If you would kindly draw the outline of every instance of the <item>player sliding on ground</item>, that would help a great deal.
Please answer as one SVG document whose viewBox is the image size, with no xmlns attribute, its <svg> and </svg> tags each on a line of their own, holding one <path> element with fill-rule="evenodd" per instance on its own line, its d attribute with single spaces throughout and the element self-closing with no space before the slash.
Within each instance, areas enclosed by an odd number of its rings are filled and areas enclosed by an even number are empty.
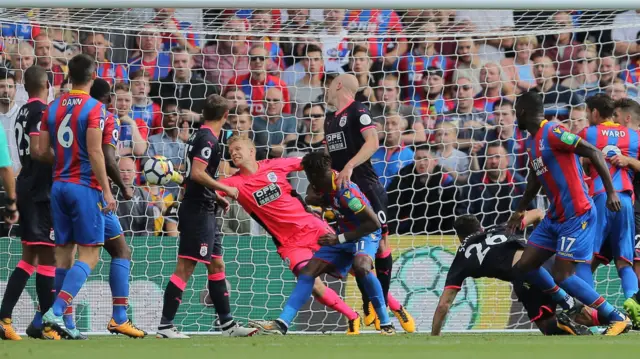
<svg viewBox="0 0 640 359">
<path fill-rule="evenodd" d="M 187 335 L 180 333 L 173 324 L 184 290 L 198 262 L 206 264 L 208 272 L 208 288 L 218 316 L 223 335 L 235 337 L 245 337 L 254 335 L 258 330 L 239 326 L 232 318 L 224 273 L 224 264 L 220 265 L 222 258 L 221 238 L 216 223 L 216 214 L 220 207 L 225 211 L 230 204 L 224 199 L 216 195 L 215 190 L 224 191 L 227 196 L 235 199 L 239 190 L 215 180 L 222 153 L 218 143 L 218 136 L 228 116 L 228 101 L 219 95 L 211 95 L 206 100 L 203 110 L 203 123 L 200 129 L 191 135 L 187 144 L 186 156 L 185 193 L 178 213 L 180 233 L 177 264 L 164 293 L 164 301 L 161 320 L 157 333 L 157 338 L 178 339 L 188 339 Z"/>
<path fill-rule="evenodd" d="M 630 319 L 616 309 L 601 296 L 586 282 L 575 274 L 576 262 L 591 261 L 596 233 L 597 214 L 583 179 L 583 174 L 578 155 L 589 159 L 602 179 L 607 195 L 607 208 L 614 212 L 620 211 L 620 201 L 615 190 L 602 153 L 593 146 L 570 132 L 560 125 L 543 119 L 544 105 L 540 94 L 529 91 L 519 96 L 516 103 L 516 112 L 519 128 L 531 133 L 526 143 L 531 165 L 526 189 L 515 212 L 508 221 L 511 231 L 519 228 L 525 213 L 525 209 L 543 187 L 551 204 L 547 214 L 528 239 L 528 245 L 514 268 L 522 278 L 541 289 L 548 292 L 557 287 L 556 283 L 570 295 L 598 311 L 598 315 L 606 320 L 607 327 L 603 334 L 613 336 L 627 332 L 631 327 Z M 553 269 L 554 278 L 539 276 L 531 276 L 532 271 L 537 271 L 553 254 L 557 254 Z"/>
<path fill-rule="evenodd" d="M 105 167 L 104 155 L 102 149 L 102 133 L 106 119 L 106 110 L 104 105 L 91 97 L 88 92 L 95 77 L 95 61 L 86 55 L 77 55 L 69 61 L 69 78 L 72 84 L 72 90 L 52 102 L 44 113 L 40 132 L 39 145 L 41 149 L 54 148 L 53 184 L 51 192 L 51 209 L 56 247 L 56 262 L 61 271 L 56 270 L 56 290 L 58 294 L 51 308 L 43 316 L 44 325 L 50 325 L 63 336 L 76 338 L 81 335 L 77 329 L 66 328 L 63 313 L 84 284 L 99 259 L 100 248 L 104 242 L 104 220 L 103 211 L 110 212 L 115 211 L 115 201 L 110 189 Z M 78 260 L 74 262 L 75 245 L 78 244 Z"/>
<path fill-rule="evenodd" d="M 498 226 L 484 232 L 478 219 L 472 215 L 465 215 L 457 218 L 454 227 L 461 244 L 457 251 L 446 277 L 445 286 L 434 315 L 431 334 L 435 336 L 440 335 L 448 312 L 463 284 L 466 278 L 495 278 L 505 281 L 512 282 L 515 294 L 524 307 L 531 321 L 535 323 L 541 332 L 546 335 L 591 335 L 589 328 L 572 320 L 568 313 L 561 312 L 556 315 L 555 309 L 558 302 L 564 307 L 577 314 L 581 314 L 588 320 L 584 323 L 591 324 L 589 313 L 582 303 L 572 307 L 575 302 L 562 291 L 554 288 L 553 295 L 545 292 L 520 280 L 512 268 L 522 255 L 527 241 L 520 235 L 509 235 L 504 226 Z M 526 213 L 523 222 L 525 227 L 532 223 L 539 222 L 545 214 L 538 210 L 533 210 Z M 545 269 L 540 268 L 541 275 L 551 276 Z"/>
<path fill-rule="evenodd" d="M 333 231 L 326 222 L 309 212 L 299 196 L 293 190 L 287 179 L 288 173 L 302 170 L 299 158 L 283 158 L 256 162 L 256 148 L 251 140 L 234 136 L 228 142 L 229 150 L 233 163 L 239 170 L 234 176 L 220 180 L 223 184 L 238 188 L 238 202 L 273 238 L 278 253 L 296 276 L 302 268 L 319 248 L 318 239 L 322 236 Z M 335 291 L 325 286 L 320 279 L 316 277 L 313 287 L 313 295 L 321 303 L 345 315 L 349 321 L 347 334 L 359 334 L 360 316 L 342 300 Z"/>
<path fill-rule="evenodd" d="M 602 151 L 608 160 L 607 164 L 612 177 L 614 187 L 620 198 L 621 210 L 616 212 L 609 210 L 606 205 L 607 198 L 602 178 L 595 175 L 593 168 L 589 171 L 593 181 L 594 192 L 593 199 L 597 212 L 597 232 L 594 244 L 594 258 L 592 263 L 577 263 L 577 274 L 594 288 L 592 272 L 601 263 L 607 263 L 613 258 L 619 275 L 625 300 L 623 304 L 625 310 L 636 327 L 640 324 L 640 305 L 636 300 L 638 293 L 638 278 L 632 267 L 635 253 L 635 240 L 633 186 L 634 171 L 629 168 L 620 168 L 615 166 L 617 156 L 623 156 L 637 160 L 640 153 L 640 135 L 634 130 L 613 122 L 615 107 L 614 100 L 605 94 L 596 94 L 586 100 L 588 117 L 591 126 L 582 130 L 579 136 Z"/>
<path fill-rule="evenodd" d="M 393 263 L 392 253 L 387 240 L 388 228 L 386 223 L 387 215 L 388 199 L 387 194 L 372 166 L 370 159 L 379 147 L 378 133 L 372 120 L 367 106 L 355 100 L 355 95 L 359 88 L 358 80 L 353 74 L 342 74 L 332 81 L 331 85 L 327 92 L 327 103 L 336 108 L 336 112 L 327 116 L 324 127 L 326 150 L 332 159 L 332 169 L 339 172 L 337 181 L 339 186 L 345 185 L 349 180 L 357 184 L 371 204 L 373 210 L 382 226 L 382 237 L 375 259 L 375 270 L 383 289 L 387 303 L 405 331 L 410 332 L 415 332 L 415 321 L 405 308 L 398 303 L 389 293 Z M 366 295 L 365 285 L 360 277 L 356 282 L 362 294 L 365 325 L 375 324 L 379 331 L 379 321 Z"/>
<path fill-rule="evenodd" d="M 331 207 L 336 211 L 340 234 L 326 233 L 320 237 L 319 242 L 322 246 L 299 272 L 297 283 L 286 304 L 279 318 L 273 321 L 259 322 L 251 322 L 264 332 L 270 334 L 285 334 L 297 313 L 311 295 L 315 279 L 321 274 L 328 273 L 340 277 L 346 276 L 351 268 L 357 279 L 363 282 L 367 296 L 371 302 L 380 320 L 381 334 L 386 335 L 394 335 L 395 331 L 388 314 L 380 282 L 373 273 L 373 261 L 381 236 L 380 224 L 368 200 L 361 192 L 356 184 L 349 182 L 343 187 L 339 187 L 336 181 L 338 173 L 331 169 L 331 157 L 323 152 L 313 152 L 306 155 L 301 162 L 310 184 L 307 193 L 307 204 L 318 206 L 325 208 Z"/>
</svg>

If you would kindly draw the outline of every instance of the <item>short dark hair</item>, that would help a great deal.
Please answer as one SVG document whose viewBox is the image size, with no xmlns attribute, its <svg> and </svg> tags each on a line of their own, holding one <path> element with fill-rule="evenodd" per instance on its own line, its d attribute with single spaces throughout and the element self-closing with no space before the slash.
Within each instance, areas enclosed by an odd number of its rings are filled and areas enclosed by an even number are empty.
<svg viewBox="0 0 640 359">
<path fill-rule="evenodd" d="M 161 110 L 163 113 L 167 112 L 166 109 L 167 107 L 172 106 L 178 106 L 178 102 L 175 99 L 171 98 L 163 98 L 162 101 Z"/>
<path fill-rule="evenodd" d="M 245 105 L 238 105 L 231 108 L 229 114 L 237 116 L 245 114 L 250 115 L 250 110 L 249 106 Z"/>
<path fill-rule="evenodd" d="M 517 97 L 515 105 L 517 113 L 516 114 L 519 120 L 534 119 L 542 117 L 544 113 L 544 105 L 542 97 L 540 93 L 534 90 L 530 90 L 523 93 Z"/>
<path fill-rule="evenodd" d="M 30 67 L 25 71 L 24 76 L 24 86 L 27 93 L 31 95 L 46 88 L 48 81 L 48 76 L 46 71 L 43 67 L 36 65 Z"/>
<path fill-rule="evenodd" d="M 109 83 L 105 80 L 101 78 L 96 78 L 94 81 L 90 90 L 90 96 L 102 102 L 111 94 L 111 88 Z"/>
<path fill-rule="evenodd" d="M 454 222 L 454 229 L 457 235 L 460 239 L 464 239 L 473 234 L 481 231 L 482 227 L 480 221 L 473 215 L 463 215 L 456 218 Z"/>
<path fill-rule="evenodd" d="M 308 56 L 309 53 L 316 52 L 320 52 L 322 55 L 322 50 L 318 45 L 314 44 L 306 44 L 302 52 L 303 56 Z"/>
<path fill-rule="evenodd" d="M 0 81 L 5 80 L 12 80 L 15 84 L 15 77 L 13 73 L 6 70 L 7 69 L 1 68 L 0 69 Z"/>
<path fill-rule="evenodd" d="M 351 52 L 352 57 L 354 54 L 362 52 L 366 53 L 367 56 L 369 56 L 369 52 L 368 48 L 361 45 L 356 45 Z"/>
<path fill-rule="evenodd" d="M 126 83 L 122 82 L 117 82 L 119 83 L 116 83 L 113 89 L 114 94 L 115 93 L 118 91 L 122 91 L 129 92 L 130 90 L 130 85 Z"/>
<path fill-rule="evenodd" d="M 621 109 L 621 110 L 633 112 L 635 115 L 640 116 L 640 105 L 637 101 L 627 98 L 623 98 L 616 101 L 615 100 L 614 107 L 617 109 Z"/>
<path fill-rule="evenodd" d="M 508 106 L 512 108 L 512 109 L 514 108 L 514 104 L 513 101 L 503 97 L 504 98 L 501 98 L 497 101 L 495 103 L 493 107 L 494 109 L 500 107 L 504 106 Z"/>
<path fill-rule="evenodd" d="M 428 151 L 432 153 L 436 152 L 435 151 L 434 148 L 435 146 L 426 141 L 424 142 L 416 142 L 414 145 L 414 152 L 420 151 L 421 150 Z"/>
<path fill-rule="evenodd" d="M 315 174 L 321 176 L 325 174 L 326 172 L 331 170 L 331 166 L 332 162 L 331 157 L 323 151 L 316 151 L 308 153 L 304 156 L 301 163 L 305 171 L 310 174 Z"/>
<path fill-rule="evenodd" d="M 606 119 L 612 117 L 614 113 L 615 107 L 615 103 L 613 99 L 609 95 L 602 93 L 598 93 L 586 99 L 585 102 L 589 111 L 597 110 L 601 117 Z"/>
<path fill-rule="evenodd" d="M 139 78 L 145 77 L 146 78 L 150 78 L 148 71 L 147 71 L 143 69 L 135 71 L 129 75 L 129 79 L 131 80 L 135 80 Z"/>
<path fill-rule="evenodd" d="M 229 110 L 229 101 L 225 98 L 217 94 L 213 94 L 208 96 L 205 102 L 202 112 L 204 121 L 219 121 L 225 118 L 225 114 L 227 114 Z"/>
<path fill-rule="evenodd" d="M 72 84 L 77 85 L 83 85 L 88 83 L 92 80 L 95 69 L 95 61 L 89 56 L 85 54 L 78 54 L 71 59 L 68 63 L 68 76 Z"/>
<path fill-rule="evenodd" d="M 304 111 L 312 109 L 312 108 L 317 106 L 321 107 L 324 112 L 325 110 L 325 104 L 322 102 L 312 102 L 304 105 L 303 110 L 303 114 L 304 112 Z"/>
</svg>

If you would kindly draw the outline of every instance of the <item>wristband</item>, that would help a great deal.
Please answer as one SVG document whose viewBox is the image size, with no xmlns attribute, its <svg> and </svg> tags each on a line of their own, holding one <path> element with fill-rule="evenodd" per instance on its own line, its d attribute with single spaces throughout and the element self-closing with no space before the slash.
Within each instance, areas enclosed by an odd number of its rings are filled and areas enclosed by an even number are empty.
<svg viewBox="0 0 640 359">
<path fill-rule="evenodd" d="M 346 242 L 346 239 L 344 234 L 339 234 L 338 236 L 338 240 L 340 244 L 342 244 Z"/>
</svg>

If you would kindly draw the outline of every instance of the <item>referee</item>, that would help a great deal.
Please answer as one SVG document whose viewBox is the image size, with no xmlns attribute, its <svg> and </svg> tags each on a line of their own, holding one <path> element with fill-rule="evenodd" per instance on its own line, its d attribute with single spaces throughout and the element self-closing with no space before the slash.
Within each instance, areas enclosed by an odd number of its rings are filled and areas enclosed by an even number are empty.
<svg viewBox="0 0 640 359">
<path fill-rule="evenodd" d="M 375 261 L 376 274 L 382 286 L 384 295 L 388 305 L 388 293 L 390 285 L 393 260 L 387 240 L 388 229 L 386 224 L 388 199 L 384 188 L 379 181 L 370 161 L 371 156 L 377 151 L 379 144 L 378 134 L 367 107 L 354 99 L 359 86 L 356 77 L 350 74 L 341 74 L 333 80 L 327 91 L 327 103 L 336 108 L 337 112 L 327 115 L 324 128 L 326 148 L 332 160 L 332 168 L 340 173 L 336 180 L 338 186 L 343 186 L 351 180 L 358 185 L 368 199 L 382 226 L 382 237 Z M 411 332 L 415 330 L 415 325 L 413 319 L 401 306 L 392 308 L 392 310 L 406 331 Z M 369 303 L 368 298 L 363 294 L 365 318 L 365 326 L 373 323 L 375 319 L 375 313 Z"/>
</svg>

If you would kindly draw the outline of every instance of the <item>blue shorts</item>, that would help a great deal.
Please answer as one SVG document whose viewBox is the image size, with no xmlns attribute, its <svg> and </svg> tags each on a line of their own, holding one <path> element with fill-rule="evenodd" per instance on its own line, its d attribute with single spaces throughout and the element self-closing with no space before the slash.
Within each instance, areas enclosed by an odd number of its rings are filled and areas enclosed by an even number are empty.
<svg viewBox="0 0 640 359">
<path fill-rule="evenodd" d="M 366 255 L 373 259 L 374 259 L 381 239 L 381 230 L 377 230 L 377 231 L 367 236 L 361 238 L 359 241 L 340 244 L 333 246 L 324 246 L 314 253 L 313 257 L 334 265 L 336 272 L 332 274 L 338 277 L 345 277 L 349 272 L 353 263 L 354 257 L 360 255 Z"/>
<path fill-rule="evenodd" d="M 630 194 L 626 193 L 618 193 L 621 203 L 621 210 L 617 212 L 610 211 L 606 206 L 607 195 L 605 193 L 597 194 L 593 199 L 597 209 L 597 233 L 594 242 L 594 253 L 597 257 L 606 260 L 619 258 L 633 264 L 635 248 L 635 232 L 634 209 L 633 199 Z M 609 248 L 603 248 L 603 246 L 609 246 Z M 608 254 L 609 258 L 603 254 Z"/>
<path fill-rule="evenodd" d="M 88 246 L 94 246 L 103 245 L 104 241 L 104 226 L 105 220 L 101 209 L 105 206 L 102 192 L 92 188 L 77 184 L 65 182 L 54 182 L 51 191 L 51 209 L 54 231 L 56 245 L 61 246 L 71 242 L 81 245 Z"/>
<path fill-rule="evenodd" d="M 115 213 L 104 214 L 104 229 L 105 241 L 115 239 L 119 237 L 123 232 L 121 225 L 117 216 Z"/>
<path fill-rule="evenodd" d="M 542 248 L 556 253 L 557 258 L 579 262 L 590 261 L 593 255 L 595 236 L 599 234 L 596 229 L 597 219 L 597 212 L 594 205 L 590 210 L 584 214 L 578 217 L 573 217 L 561 223 L 545 217 L 541 223 L 535 229 L 528 240 L 528 244 L 533 246 Z"/>
</svg>

